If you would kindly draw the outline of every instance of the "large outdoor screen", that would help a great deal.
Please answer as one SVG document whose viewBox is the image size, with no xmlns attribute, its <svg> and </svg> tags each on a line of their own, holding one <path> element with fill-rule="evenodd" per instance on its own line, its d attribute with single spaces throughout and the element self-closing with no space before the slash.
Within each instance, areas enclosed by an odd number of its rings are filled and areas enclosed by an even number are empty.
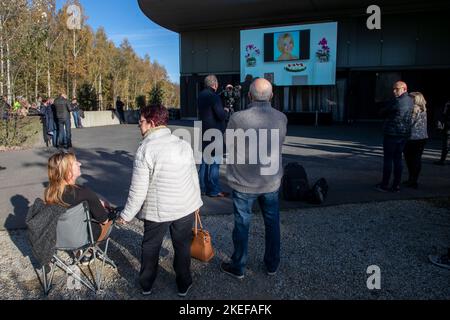
<svg viewBox="0 0 450 320">
<path fill-rule="evenodd" d="M 259 29 L 241 30 L 241 82 L 248 75 L 265 78 L 279 86 L 306 85 L 335 85 L 336 67 L 337 27 L 337 22 L 316 24 L 287 26 Z"/>
</svg>

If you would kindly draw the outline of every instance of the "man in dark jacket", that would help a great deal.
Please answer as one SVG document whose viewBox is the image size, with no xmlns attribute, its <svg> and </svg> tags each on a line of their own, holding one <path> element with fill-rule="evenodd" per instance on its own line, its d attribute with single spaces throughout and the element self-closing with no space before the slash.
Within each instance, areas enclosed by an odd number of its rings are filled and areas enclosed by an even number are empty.
<svg viewBox="0 0 450 320">
<path fill-rule="evenodd" d="M 439 127 L 442 131 L 442 146 L 441 157 L 439 161 L 434 162 L 434 164 L 439 165 L 445 165 L 446 158 L 449 151 L 450 143 L 450 99 L 445 105 L 443 112 L 439 121 Z"/>
<path fill-rule="evenodd" d="M 116 104 L 116 109 L 119 116 L 119 120 L 121 124 L 127 123 L 125 121 L 124 108 L 125 104 L 122 102 L 120 97 L 117 97 Z"/>
<path fill-rule="evenodd" d="M 230 109 L 223 107 L 221 99 L 216 93 L 218 86 L 218 81 L 215 75 L 209 75 L 204 79 L 205 89 L 199 94 L 198 101 L 198 105 L 199 117 L 202 122 L 202 137 L 208 129 L 215 129 L 219 130 L 223 133 L 225 129 L 225 120 Z M 205 162 L 205 157 L 202 158 L 202 162 L 199 169 L 199 181 L 202 194 L 205 194 L 211 197 L 225 197 L 229 194 L 222 192 L 219 183 L 219 168 L 221 159 L 217 159 L 214 153 L 214 161 L 212 164 Z M 204 151 L 208 144 L 215 142 L 202 142 L 202 151 Z"/>
<path fill-rule="evenodd" d="M 55 108 L 58 137 L 57 144 L 58 142 L 58 148 L 72 148 L 71 135 L 71 131 L 70 108 L 70 104 L 65 94 L 61 93 L 59 97 L 55 99 L 53 104 Z"/>
<path fill-rule="evenodd" d="M 395 100 L 380 112 L 385 117 L 384 128 L 384 136 L 383 149 L 384 153 L 383 174 L 382 182 L 376 186 L 376 190 L 383 192 L 389 191 L 389 184 L 392 168 L 394 169 L 394 178 L 391 191 L 395 192 L 399 192 L 402 172 L 402 153 L 406 143 L 411 133 L 411 126 L 412 114 L 414 103 L 412 98 L 408 95 L 406 83 L 399 81 L 394 84 L 393 89 Z"/>
</svg>

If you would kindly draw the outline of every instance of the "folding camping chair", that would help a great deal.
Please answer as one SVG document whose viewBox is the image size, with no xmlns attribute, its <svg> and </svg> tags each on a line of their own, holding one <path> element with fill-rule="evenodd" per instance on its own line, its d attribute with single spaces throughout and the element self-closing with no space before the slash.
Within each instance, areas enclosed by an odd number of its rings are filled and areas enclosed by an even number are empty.
<svg viewBox="0 0 450 320">
<path fill-rule="evenodd" d="M 57 224 L 56 251 L 53 256 L 50 265 L 50 269 L 47 275 L 45 265 L 41 269 L 43 281 L 44 293 L 47 295 L 51 288 L 56 265 L 68 275 L 72 277 L 91 290 L 95 292 L 100 289 L 103 276 L 105 262 L 109 264 L 116 269 L 115 263 L 109 258 L 107 254 L 109 243 L 109 234 L 114 224 L 112 224 L 104 240 L 100 242 L 96 242 L 93 237 L 91 222 L 94 221 L 90 216 L 88 205 L 85 201 L 78 205 L 69 209 L 59 217 Z M 93 262 L 95 269 L 95 278 L 92 282 L 87 276 L 81 276 L 82 271 L 79 265 L 88 252 L 93 255 Z M 73 264 L 68 265 L 58 253 L 65 252 L 71 254 L 82 249 L 80 256 L 73 257 Z M 97 258 L 103 262 L 100 269 L 97 265 Z M 102 243 L 106 243 L 104 251 L 98 246 Z"/>
</svg>

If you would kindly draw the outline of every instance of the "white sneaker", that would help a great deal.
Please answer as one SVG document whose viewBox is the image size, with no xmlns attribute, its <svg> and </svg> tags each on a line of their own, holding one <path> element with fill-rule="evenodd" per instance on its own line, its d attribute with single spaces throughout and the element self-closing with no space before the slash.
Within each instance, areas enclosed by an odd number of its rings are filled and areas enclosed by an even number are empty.
<svg viewBox="0 0 450 320">
<path fill-rule="evenodd" d="M 450 260 L 448 256 L 449 255 L 429 255 L 429 258 L 430 262 L 440 267 L 442 267 L 450 270 Z"/>
<path fill-rule="evenodd" d="M 184 292 L 178 292 L 178 296 L 181 297 L 186 297 L 186 296 L 191 288 L 192 287 L 192 283 L 191 283 Z"/>
<path fill-rule="evenodd" d="M 152 289 L 148 290 L 150 291 L 142 291 L 142 293 L 141 291 L 142 295 L 147 296 L 152 294 Z"/>
</svg>

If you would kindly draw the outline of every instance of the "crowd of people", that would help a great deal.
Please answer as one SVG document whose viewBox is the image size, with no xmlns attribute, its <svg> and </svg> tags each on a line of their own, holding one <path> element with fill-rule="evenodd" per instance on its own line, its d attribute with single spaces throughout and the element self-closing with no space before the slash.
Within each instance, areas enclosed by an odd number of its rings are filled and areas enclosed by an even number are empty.
<svg viewBox="0 0 450 320">
<path fill-rule="evenodd" d="M 144 221 L 144 229 L 139 280 L 143 295 L 150 295 L 157 275 L 160 250 L 165 234 L 170 231 L 174 252 L 174 267 L 179 297 L 185 297 L 192 286 L 193 282 L 190 268 L 191 260 L 190 248 L 194 215 L 203 205 L 201 195 L 217 198 L 231 197 L 233 203 L 234 227 L 232 234 L 233 250 L 229 261 L 224 261 L 219 265 L 222 272 L 236 279 L 244 278 L 248 255 L 249 232 L 253 203 L 258 202 L 263 216 L 265 227 L 265 248 L 263 263 L 267 276 L 275 276 L 280 266 L 280 227 L 279 194 L 283 174 L 281 149 L 287 133 L 287 116 L 270 105 L 273 95 L 271 82 L 261 78 L 254 80 L 249 87 L 249 107 L 233 114 L 225 121 L 230 110 L 223 106 L 217 91 L 219 84 L 214 74 L 205 77 L 205 88 L 198 96 L 199 117 L 203 124 L 203 130 L 216 129 L 223 133 L 227 130 L 241 131 L 254 130 L 276 130 L 278 134 L 276 141 L 259 137 L 257 146 L 268 150 L 268 144 L 277 144 L 276 148 L 271 148 L 271 161 L 277 162 L 276 170 L 270 174 L 263 174 L 263 169 L 269 165 L 258 158 L 257 163 L 227 163 L 226 179 L 232 190 L 231 194 L 223 192 L 219 180 L 219 168 L 222 154 L 212 153 L 213 161 L 206 161 L 205 152 L 198 172 L 193 151 L 189 143 L 175 136 L 167 126 L 169 118 L 168 110 L 162 104 L 143 107 L 140 114 L 139 127 L 142 139 L 135 156 L 131 183 L 126 204 L 113 223 L 124 226 L 136 217 Z M 405 82 L 397 82 L 393 87 L 395 100 L 382 111 L 386 118 L 384 129 L 384 164 L 382 181 L 376 189 L 383 192 L 400 191 L 402 167 L 402 154 L 404 153 L 409 175 L 405 185 L 417 189 L 421 166 L 421 158 L 427 138 L 427 113 L 425 97 L 419 92 L 408 93 Z M 74 153 L 65 151 L 53 155 L 48 162 L 49 184 L 45 192 L 46 204 L 56 204 L 69 208 L 77 205 L 83 201 L 87 201 L 92 214 L 99 223 L 94 227 L 96 238 L 100 238 L 104 228 L 110 229 L 113 222 L 108 216 L 110 205 L 90 190 L 76 184 L 81 165 Z M 71 109 L 63 94 L 51 104 L 56 107 L 56 123 L 59 128 L 70 127 L 68 115 Z M 430 257 L 433 263 L 450 268 L 448 255 Z M 227 141 L 218 141 L 226 144 L 228 153 L 239 154 L 237 146 Z M 251 156 L 247 148 L 240 156 L 247 161 Z M 210 144 L 218 142 L 213 140 L 203 143 L 202 148 L 204 152 Z M 388 188 L 393 167 L 394 173 L 393 185 Z M 446 139 L 448 139 L 449 124 L 447 115 L 446 122 Z M 59 144 L 70 140 L 70 129 L 67 140 L 57 138 Z"/>
<path fill-rule="evenodd" d="M 82 121 L 84 117 L 84 112 L 75 97 L 69 102 L 65 93 L 61 93 L 56 99 L 37 97 L 36 102 L 31 104 L 23 97 L 18 97 L 11 106 L 8 102 L 8 97 L 4 95 L 0 104 L 0 114 L 2 120 L 7 120 L 16 117 L 40 116 L 43 126 L 44 140 L 47 146 L 52 146 L 58 148 L 63 148 L 67 149 L 72 147 L 71 134 L 71 113 L 76 128 L 83 128 Z"/>
</svg>

